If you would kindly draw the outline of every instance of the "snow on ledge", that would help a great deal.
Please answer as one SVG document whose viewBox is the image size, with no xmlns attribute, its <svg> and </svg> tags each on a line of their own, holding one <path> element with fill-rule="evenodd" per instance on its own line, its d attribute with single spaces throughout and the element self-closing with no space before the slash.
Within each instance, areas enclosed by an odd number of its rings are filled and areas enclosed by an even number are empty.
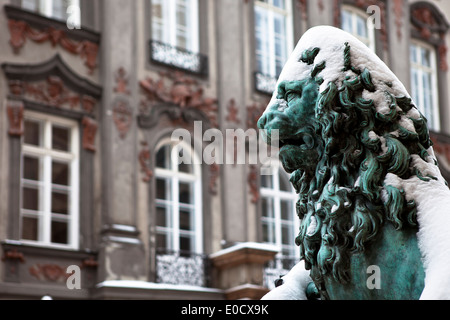
<svg viewBox="0 0 450 320">
<path fill-rule="evenodd" d="M 142 281 L 130 280 L 109 280 L 97 284 L 95 288 L 125 288 L 134 289 L 157 290 L 162 290 L 185 291 L 207 292 L 216 293 L 222 293 L 223 291 L 219 289 L 212 288 L 208 288 L 196 286 L 184 285 L 176 285 L 160 283 L 154 283 Z"/>
<path fill-rule="evenodd" d="M 226 254 L 244 249 L 251 249 L 264 251 L 268 251 L 277 253 L 280 252 L 279 248 L 273 245 L 260 243 L 252 242 L 245 242 L 243 243 L 239 243 L 228 248 L 219 251 L 208 256 L 212 259 Z"/>
</svg>

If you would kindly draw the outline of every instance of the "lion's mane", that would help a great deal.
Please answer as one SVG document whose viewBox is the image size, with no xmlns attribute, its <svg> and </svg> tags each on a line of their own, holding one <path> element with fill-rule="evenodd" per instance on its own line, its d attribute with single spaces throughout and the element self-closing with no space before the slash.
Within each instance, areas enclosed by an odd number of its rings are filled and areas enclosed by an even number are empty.
<svg viewBox="0 0 450 320">
<path fill-rule="evenodd" d="M 296 207 L 301 223 L 300 232 L 296 240 L 307 269 L 311 269 L 311 277 L 319 284 L 324 274 L 332 275 L 338 282 L 345 283 L 349 281 L 350 254 L 363 252 L 377 236 L 384 223 L 392 223 L 397 230 L 405 228 L 417 228 L 416 211 L 416 204 L 413 199 L 407 199 L 404 191 L 386 183 L 386 175 L 392 174 L 404 179 L 416 176 L 423 180 L 437 179 L 431 176 L 424 176 L 413 164 L 412 158 L 418 157 L 427 162 L 436 162 L 427 150 L 432 146 L 425 119 L 417 110 L 408 96 L 395 96 L 389 88 L 393 85 L 385 82 L 382 89 L 372 82 L 371 71 L 367 69 L 361 70 L 351 64 L 351 49 L 347 42 L 343 53 L 345 80 L 329 82 L 325 90 L 320 93 L 316 104 L 315 119 L 316 148 L 320 150 L 318 162 L 310 173 L 298 170 L 293 173 L 291 180 L 300 197 Z M 384 97 L 388 103 L 388 108 L 377 108 L 375 100 L 367 99 L 367 93 L 383 90 Z M 312 51 L 305 52 L 304 56 L 316 55 L 319 49 L 316 48 Z M 308 63 L 312 63 L 313 57 L 309 57 Z"/>
</svg>

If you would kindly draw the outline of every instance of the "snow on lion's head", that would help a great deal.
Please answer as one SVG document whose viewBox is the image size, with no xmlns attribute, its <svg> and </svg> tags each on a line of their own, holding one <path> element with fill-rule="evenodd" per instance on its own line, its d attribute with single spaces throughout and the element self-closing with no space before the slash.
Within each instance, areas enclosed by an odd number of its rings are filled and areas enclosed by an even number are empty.
<svg viewBox="0 0 450 320">
<path fill-rule="evenodd" d="M 296 241 L 307 269 L 315 267 L 318 272 L 313 276 L 331 274 L 337 280 L 344 283 L 349 279 L 347 274 L 350 253 L 362 251 L 377 235 L 385 222 L 390 222 L 399 230 L 403 228 L 417 228 L 417 204 L 414 197 L 408 194 L 399 182 L 412 178 L 422 181 L 437 181 L 444 184 L 436 163 L 425 119 L 417 109 L 404 86 L 386 65 L 368 47 L 348 33 L 332 27 L 320 26 L 308 30 L 302 37 L 280 75 L 275 92 L 265 112 L 258 123 L 259 129 L 265 129 L 267 140 L 271 137 L 272 130 L 279 130 L 280 158 L 285 170 L 291 174 L 291 181 L 299 195 L 297 210 L 301 223 L 300 232 Z"/>
</svg>

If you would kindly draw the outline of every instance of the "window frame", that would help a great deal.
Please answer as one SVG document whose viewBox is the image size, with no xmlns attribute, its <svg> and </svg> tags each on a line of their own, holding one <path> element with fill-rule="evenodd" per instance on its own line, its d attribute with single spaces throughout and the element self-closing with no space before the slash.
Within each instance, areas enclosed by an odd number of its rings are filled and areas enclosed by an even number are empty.
<svg viewBox="0 0 450 320">
<path fill-rule="evenodd" d="M 40 147 L 25 145 L 24 138 L 21 139 L 20 160 L 20 187 L 19 224 L 19 238 L 21 243 L 34 246 L 73 250 L 78 250 L 80 246 L 80 157 L 80 142 L 80 130 L 79 123 L 75 120 L 57 116 L 29 110 L 24 110 L 24 121 L 29 119 L 39 121 L 44 123 L 44 146 Z M 24 155 L 39 156 L 43 157 L 44 161 L 43 170 L 43 182 L 41 185 L 44 194 L 40 200 L 44 201 L 43 208 L 40 213 L 36 213 L 37 216 L 42 215 L 40 220 L 38 216 L 38 241 L 22 239 L 23 216 L 28 214 L 26 209 L 23 209 L 23 186 L 24 182 L 23 173 L 23 163 Z M 51 180 L 51 164 L 53 159 L 71 162 L 70 182 L 70 203 L 69 210 L 70 212 L 64 220 L 67 222 L 67 244 L 51 243 L 51 222 L 57 220 L 51 210 L 51 196 L 53 187 Z M 71 129 L 70 138 L 70 142 L 71 148 L 70 152 L 63 152 L 47 149 L 51 143 L 49 135 L 53 124 Z"/>
<path fill-rule="evenodd" d="M 163 233 L 169 236 L 171 230 L 171 238 L 165 249 L 158 246 L 156 242 L 157 251 L 163 249 L 172 252 L 179 252 L 195 254 L 203 254 L 204 250 L 203 231 L 203 208 L 202 185 L 202 170 L 198 156 L 192 146 L 183 141 L 173 141 L 167 137 L 156 144 L 155 153 L 156 156 L 160 149 L 166 146 L 170 146 L 171 150 L 170 163 L 171 161 L 171 169 L 158 168 L 155 160 L 154 185 L 156 191 L 156 182 L 158 178 L 165 179 L 170 179 L 170 188 L 171 195 L 179 195 L 179 183 L 192 183 L 193 201 L 192 207 L 194 228 L 186 233 L 180 229 L 180 202 L 178 196 L 173 197 L 169 200 L 164 200 L 169 205 L 171 209 L 170 216 L 171 226 L 165 227 L 158 226 L 155 218 L 155 229 L 156 235 Z M 182 148 L 183 152 L 187 152 L 192 162 L 192 174 L 184 173 L 178 171 L 178 155 L 177 148 Z M 180 239 L 183 234 L 188 235 L 190 232 L 194 238 L 193 247 L 188 253 L 180 249 Z M 155 214 L 159 202 L 164 201 L 157 199 L 155 194 L 155 206 L 154 204 Z"/>
<path fill-rule="evenodd" d="M 299 258 L 300 254 L 299 250 L 295 250 L 296 246 L 294 242 L 295 239 L 292 239 L 292 245 L 286 245 L 282 243 L 282 232 L 283 220 L 281 214 L 281 201 L 292 201 L 292 210 L 291 215 L 293 232 L 294 237 L 300 226 L 300 220 L 295 218 L 297 217 L 296 210 L 296 203 L 298 199 L 298 196 L 289 181 L 289 178 L 287 174 L 283 169 L 280 163 L 276 162 L 271 164 L 272 175 L 267 176 L 272 178 L 273 185 L 272 188 L 264 187 L 263 188 L 261 180 L 260 193 L 261 203 L 264 198 L 273 200 L 273 217 L 267 219 L 265 218 L 261 208 L 261 228 L 266 220 L 275 225 L 275 242 L 268 242 L 264 240 L 262 232 L 261 235 L 261 239 L 263 243 L 268 243 L 274 245 L 280 249 L 280 251 L 277 255 L 278 258 Z M 291 188 L 291 192 L 280 190 L 280 183 L 279 179 L 281 175 L 286 175 L 286 181 Z M 285 248 L 289 246 L 289 251 L 294 252 L 294 256 L 287 256 L 283 254 L 283 248 Z"/>
<path fill-rule="evenodd" d="M 285 26 L 286 30 L 285 35 L 285 60 L 282 64 L 284 65 L 289 57 L 294 48 L 293 37 L 294 28 L 293 23 L 293 19 L 292 0 L 285 0 L 285 9 L 281 9 L 273 5 L 274 4 L 260 1 L 254 1 L 254 7 L 253 11 L 254 19 L 254 36 L 255 46 L 254 50 L 255 64 L 255 68 L 256 72 L 267 77 L 278 77 L 276 64 L 275 35 L 274 23 L 275 15 L 278 14 L 284 16 Z M 258 10 L 264 10 L 268 16 L 268 24 L 267 28 L 269 36 L 266 38 L 269 39 L 268 72 L 264 71 L 268 68 L 263 67 L 263 70 L 259 70 L 258 63 L 257 35 L 256 14 Z M 267 64 L 264 61 L 266 57 L 263 56 L 262 63 Z M 263 33 L 265 33 L 263 29 Z"/>
<path fill-rule="evenodd" d="M 154 0 L 150 0 L 151 4 L 150 6 L 151 30 L 152 30 L 151 35 L 152 40 L 159 41 L 167 45 L 194 53 L 200 53 L 200 36 L 199 32 L 200 28 L 199 26 L 200 22 L 199 11 L 199 0 L 184 0 L 190 2 L 189 11 L 191 26 L 192 30 L 185 33 L 191 36 L 186 40 L 187 44 L 184 48 L 178 44 L 177 35 L 178 31 L 177 16 L 177 0 L 159 0 L 162 6 L 162 11 L 161 13 L 163 17 L 161 25 L 163 36 L 162 34 L 162 39 L 156 39 L 154 36 L 155 19 L 153 15 Z M 170 28 L 163 28 L 168 25 Z"/>
<path fill-rule="evenodd" d="M 440 115 L 438 85 L 437 53 L 434 46 L 423 41 L 415 39 L 411 39 L 410 46 L 409 45 L 410 51 L 409 59 L 410 67 L 410 80 L 411 92 L 417 92 L 419 101 L 413 101 L 419 110 L 428 120 L 428 127 L 432 130 L 439 132 L 441 128 L 440 123 Z M 432 120 L 426 112 L 422 103 L 425 97 L 423 82 L 423 75 L 428 72 L 431 76 L 431 84 L 430 93 L 432 100 L 431 111 Z M 419 61 L 421 60 L 420 53 L 420 49 L 424 49 L 430 51 L 430 68 L 424 65 Z M 418 88 L 415 88 L 413 78 L 413 69 L 418 73 Z M 411 51 L 414 46 L 416 62 L 412 62 L 412 53 Z"/>
<path fill-rule="evenodd" d="M 65 17 L 60 17 L 56 16 L 53 9 L 53 5 L 55 0 L 28 0 L 29 2 L 34 3 L 34 8 L 27 8 L 24 4 L 26 0 L 20 0 L 20 7 L 24 9 L 39 13 L 40 14 L 49 18 L 58 20 L 63 21 L 67 21 L 69 18 L 69 16 Z M 80 9 L 78 12 L 79 13 L 71 12 L 72 25 L 76 26 L 80 26 L 81 20 Z M 75 6 L 80 8 L 80 4 L 81 0 L 67 0 L 71 2 L 66 9 L 66 13 L 62 12 L 68 15 L 67 9 L 71 6 Z M 76 18 L 76 20 L 72 19 Z"/>
<path fill-rule="evenodd" d="M 362 10 L 351 5 L 343 4 L 340 10 L 341 19 L 341 23 L 340 28 L 343 30 L 348 32 L 354 36 L 368 46 L 372 51 L 376 53 L 377 46 L 376 45 L 376 40 L 375 29 L 373 25 L 369 23 L 369 15 Z M 361 17 L 366 21 L 365 25 L 368 36 L 368 38 L 364 38 L 357 34 L 357 17 Z M 352 20 L 352 31 L 345 30 L 343 26 L 344 22 L 343 15 L 344 10 L 351 14 Z"/>
</svg>

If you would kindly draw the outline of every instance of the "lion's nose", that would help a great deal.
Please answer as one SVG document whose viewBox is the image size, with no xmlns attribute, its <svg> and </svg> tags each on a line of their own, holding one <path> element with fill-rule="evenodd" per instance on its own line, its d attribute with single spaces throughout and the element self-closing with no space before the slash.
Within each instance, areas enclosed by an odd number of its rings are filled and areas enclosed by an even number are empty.
<svg viewBox="0 0 450 320">
<path fill-rule="evenodd" d="M 267 117 L 267 113 L 264 113 L 260 118 L 257 123 L 258 128 L 262 130 L 265 129 L 265 126 L 268 121 Z"/>
</svg>

